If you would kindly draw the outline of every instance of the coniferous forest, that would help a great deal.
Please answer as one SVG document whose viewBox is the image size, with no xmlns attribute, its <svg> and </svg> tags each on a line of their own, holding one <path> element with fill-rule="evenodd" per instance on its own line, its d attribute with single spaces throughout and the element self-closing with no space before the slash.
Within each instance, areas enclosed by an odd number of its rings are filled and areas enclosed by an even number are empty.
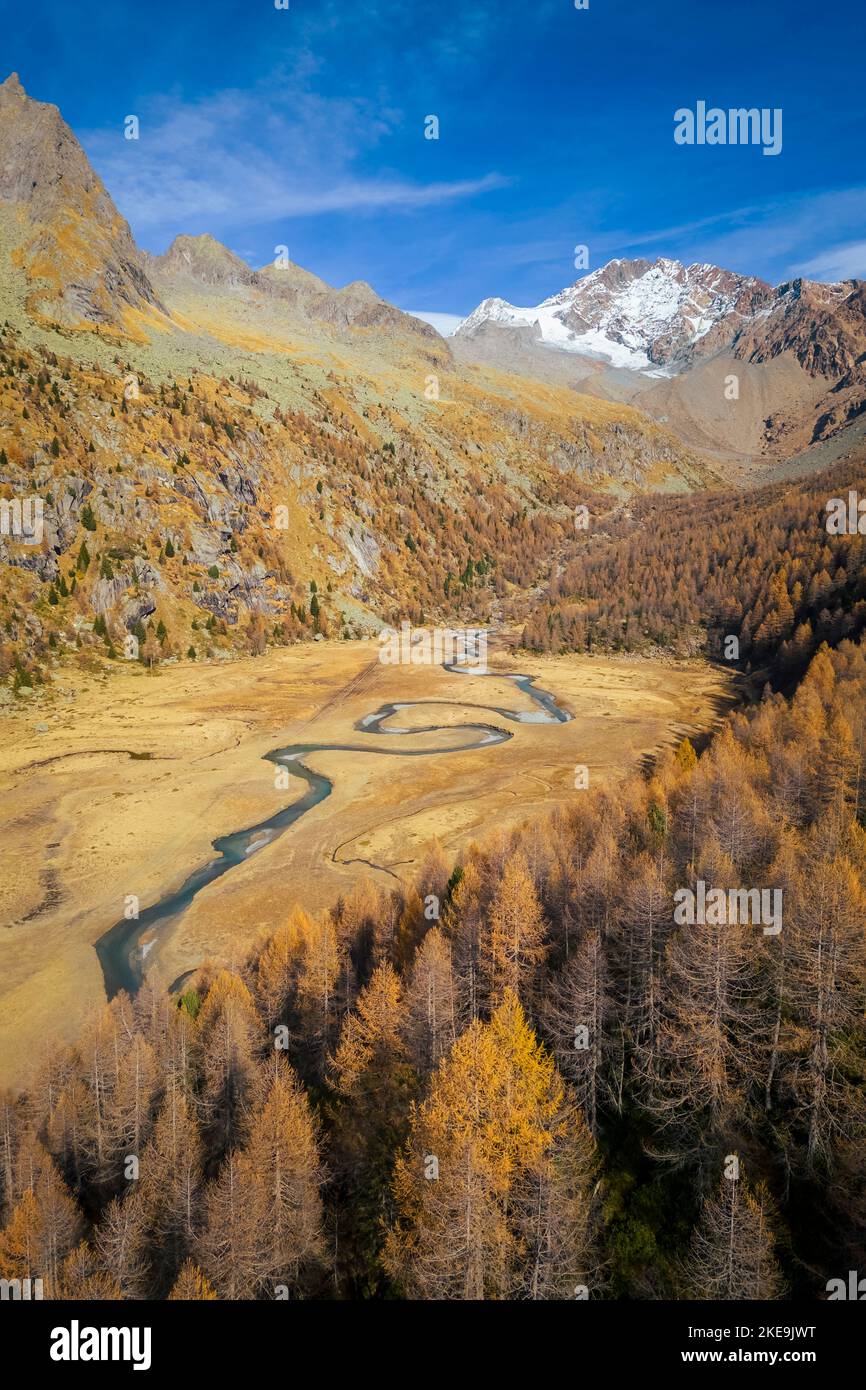
<svg viewBox="0 0 866 1390">
<path fill-rule="evenodd" d="M 19 1279 L 40 1272 L 49 1298 L 771 1299 L 813 1299 L 866 1256 L 866 1025 L 866 831 L 866 649 L 846 639 L 834 650 L 821 646 L 791 697 L 772 693 L 728 717 L 699 758 L 688 739 L 617 790 L 576 796 L 573 809 L 474 845 L 458 865 L 432 852 L 409 892 L 378 893 L 366 880 L 327 913 L 310 917 L 300 901 L 234 972 L 204 968 L 177 998 L 155 984 L 112 1000 L 73 1049 L 53 1052 L 34 1087 L 2 1105 L 0 1275 Z M 782 886 L 786 928 L 776 936 L 757 925 L 675 925 L 674 886 L 698 882 Z"/>
</svg>

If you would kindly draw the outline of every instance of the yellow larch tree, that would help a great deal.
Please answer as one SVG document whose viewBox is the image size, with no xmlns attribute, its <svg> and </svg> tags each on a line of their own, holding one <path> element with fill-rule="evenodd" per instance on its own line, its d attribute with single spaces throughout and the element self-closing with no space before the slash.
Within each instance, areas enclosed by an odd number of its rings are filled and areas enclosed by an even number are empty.
<svg viewBox="0 0 866 1390">
<path fill-rule="evenodd" d="M 466 1300 L 561 1296 L 578 1278 L 586 1258 L 590 1219 L 594 1148 L 585 1124 L 570 1103 L 551 1056 L 536 1040 L 514 991 L 508 990 L 488 1024 L 475 1019 L 433 1075 L 429 1095 L 413 1112 L 410 1136 L 395 1168 L 394 1195 L 397 1217 L 386 1242 L 385 1265 L 405 1294 L 417 1298 Z"/>
</svg>

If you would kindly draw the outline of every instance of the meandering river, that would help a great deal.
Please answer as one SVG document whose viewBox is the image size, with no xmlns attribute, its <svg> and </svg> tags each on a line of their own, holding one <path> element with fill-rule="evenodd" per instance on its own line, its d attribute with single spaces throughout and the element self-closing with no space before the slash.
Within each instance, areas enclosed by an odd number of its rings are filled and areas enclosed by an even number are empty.
<svg viewBox="0 0 866 1390">
<path fill-rule="evenodd" d="M 372 752 L 387 756 L 429 756 L 466 751 L 507 741 L 513 734 L 494 725 L 478 722 L 449 725 L 433 724 L 410 729 L 385 724 L 405 709 L 447 704 L 494 713 L 514 723 L 564 723 L 573 717 L 560 707 L 551 693 L 536 688 L 532 675 L 488 671 L 483 675 L 511 681 L 529 697 L 536 708 L 523 712 L 460 701 L 427 700 L 385 704 L 356 722 L 354 728 L 365 735 L 413 736 L 444 731 L 467 731 L 478 736 L 446 747 L 384 749 L 365 744 L 304 743 L 278 748 L 265 755 L 267 761 L 284 766 L 290 774 L 307 784 L 305 792 L 295 803 L 251 827 L 222 836 L 212 842 L 216 857 L 191 873 L 179 887 L 140 912 L 136 919 L 121 919 L 98 940 L 95 947 L 102 970 L 109 999 L 122 989 L 134 994 L 143 982 L 145 958 L 155 942 L 157 930 L 179 917 L 201 890 L 281 836 L 291 826 L 332 792 L 332 781 L 308 767 L 301 759 L 317 752 Z M 480 675 L 476 670 L 446 664 L 444 669 L 454 675 Z"/>
</svg>

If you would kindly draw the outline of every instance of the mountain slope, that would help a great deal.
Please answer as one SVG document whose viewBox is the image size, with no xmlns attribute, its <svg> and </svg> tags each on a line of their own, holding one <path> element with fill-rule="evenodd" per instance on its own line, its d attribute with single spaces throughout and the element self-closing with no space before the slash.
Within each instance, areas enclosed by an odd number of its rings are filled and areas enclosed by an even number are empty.
<svg viewBox="0 0 866 1390">
<path fill-rule="evenodd" d="M 289 260 L 270 263 L 255 271 L 247 263 L 208 234 L 196 236 L 178 235 L 164 254 L 147 258 L 148 268 L 164 299 L 187 314 L 190 298 L 224 291 L 223 310 L 231 315 L 230 298 L 234 297 L 240 311 L 255 302 L 263 310 L 309 330 L 340 333 L 347 328 L 374 329 L 422 338 L 447 354 L 447 348 L 432 327 L 386 303 L 366 282 L 357 281 L 337 290 L 309 271 Z"/>
<path fill-rule="evenodd" d="M 691 447 L 747 458 L 757 454 L 786 458 L 851 426 L 866 410 L 866 285 L 860 280 L 827 285 L 799 279 L 774 288 L 764 282 L 707 265 L 684 266 L 675 261 L 613 261 L 534 308 L 520 309 L 501 300 L 485 300 L 459 327 L 452 342 L 460 360 L 513 366 L 546 380 L 567 380 L 580 390 L 611 399 L 628 400 L 674 428 Z"/>
<path fill-rule="evenodd" d="M 128 311 L 162 309 L 128 227 L 56 107 L 29 99 L 14 72 L 0 87 L 0 200 L 14 213 L 20 237 L 16 247 L 16 262 L 25 272 L 32 289 L 29 305 L 31 312 L 71 325 L 101 324 L 120 329 L 129 324 Z"/>
<path fill-rule="evenodd" d="M 336 289 L 290 261 L 256 270 L 210 236 L 178 236 L 162 257 L 142 254 L 55 108 L 31 101 L 11 79 L 4 86 L 0 270 L 0 500 L 39 499 L 45 530 L 38 545 L 14 533 L 0 535 L 0 696 L 27 689 L 67 658 L 87 662 L 118 658 L 135 635 L 147 660 L 217 657 L 271 643 L 377 631 L 382 622 L 497 622 L 505 619 L 515 596 L 544 582 L 553 556 L 574 530 L 574 508 L 583 503 L 602 513 L 615 495 L 648 488 L 680 492 L 712 480 L 711 471 L 666 430 L 634 409 L 531 380 L 459 363 L 434 329 L 382 300 L 364 281 Z M 92 256 L 90 287 L 65 230 L 74 205 L 78 246 Z M 42 247 L 38 280 L 25 249 L 34 240 Z M 40 160 L 51 174 L 44 184 L 30 176 Z M 62 169 L 42 154 L 54 141 Z"/>
<path fill-rule="evenodd" d="M 365 283 L 358 281 L 337 290 L 291 262 L 256 271 L 210 236 L 179 236 L 161 257 L 139 251 L 131 232 L 56 106 L 31 99 L 13 72 L 0 87 L 0 210 L 12 227 L 13 264 L 25 272 L 29 290 L 27 308 L 32 316 L 70 328 L 100 327 L 119 337 L 140 338 L 149 328 L 171 332 L 172 302 L 193 287 L 267 296 L 294 310 L 302 322 L 339 333 L 348 328 L 399 332 L 442 344 L 434 329 L 386 303 Z"/>
</svg>

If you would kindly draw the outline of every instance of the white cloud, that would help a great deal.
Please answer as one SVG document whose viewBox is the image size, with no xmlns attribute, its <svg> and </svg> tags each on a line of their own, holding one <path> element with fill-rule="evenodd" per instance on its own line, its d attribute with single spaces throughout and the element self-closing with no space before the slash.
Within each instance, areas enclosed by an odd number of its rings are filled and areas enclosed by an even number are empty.
<svg viewBox="0 0 866 1390">
<path fill-rule="evenodd" d="M 444 337 L 450 337 L 464 320 L 464 316 L 445 312 L 406 310 L 411 315 L 431 325 Z"/>
<path fill-rule="evenodd" d="M 853 187 L 799 195 L 756 208 L 742 209 L 729 214 L 729 224 L 700 242 L 701 257 L 732 269 L 753 273 L 763 265 L 765 276 L 777 283 L 802 276 L 830 281 L 855 273 L 843 268 L 856 260 L 855 251 L 866 214 L 866 187 Z M 818 246 L 823 246 L 827 249 L 815 255 Z"/>
<path fill-rule="evenodd" d="M 271 79 L 253 92 L 224 91 L 196 104 L 160 101 L 140 112 L 140 139 L 124 140 L 122 128 L 85 133 L 81 140 L 110 193 L 136 233 L 214 229 L 220 232 L 322 213 L 370 209 L 420 209 L 475 196 L 504 186 L 509 181 L 494 171 L 462 180 L 418 183 L 391 172 L 366 174 L 363 161 L 400 121 L 399 113 L 362 99 L 323 98 L 308 90 L 301 78 Z"/>
<path fill-rule="evenodd" d="M 708 262 L 745 274 L 763 275 L 776 283 L 803 276 L 829 281 L 864 274 L 864 241 L 840 241 L 846 234 L 851 238 L 859 232 L 866 216 L 866 187 L 853 188 L 810 192 L 764 203 L 723 210 L 695 220 L 635 234 L 611 228 L 591 240 L 595 266 L 611 256 L 673 256 L 686 261 Z M 815 256 L 815 246 L 825 244 L 828 250 Z"/>
<path fill-rule="evenodd" d="M 806 276 L 823 280 L 833 280 L 837 281 L 855 278 L 866 278 L 866 239 L 830 248 L 804 265 L 802 270 Z"/>
</svg>

